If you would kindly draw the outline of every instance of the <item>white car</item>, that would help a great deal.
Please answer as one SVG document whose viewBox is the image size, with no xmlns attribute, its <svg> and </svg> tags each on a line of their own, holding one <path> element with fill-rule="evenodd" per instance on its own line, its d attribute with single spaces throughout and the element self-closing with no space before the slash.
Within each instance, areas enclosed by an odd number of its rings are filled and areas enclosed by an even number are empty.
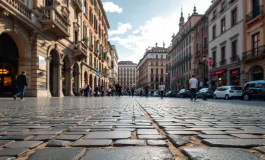
<svg viewBox="0 0 265 160">
<path fill-rule="evenodd" d="M 213 94 L 214 99 L 223 98 L 227 100 L 231 99 L 232 98 L 241 98 L 242 96 L 242 87 L 238 86 L 221 86 L 223 87 L 218 87 L 214 93 L 214 96 Z"/>
</svg>

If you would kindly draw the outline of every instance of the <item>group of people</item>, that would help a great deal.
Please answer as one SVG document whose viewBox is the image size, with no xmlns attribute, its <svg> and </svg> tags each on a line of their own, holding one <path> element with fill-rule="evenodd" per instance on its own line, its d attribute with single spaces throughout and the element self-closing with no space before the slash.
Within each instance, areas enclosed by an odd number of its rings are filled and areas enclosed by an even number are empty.
<svg viewBox="0 0 265 160">
<path fill-rule="evenodd" d="M 20 99 L 23 99 L 24 97 L 24 92 L 25 88 L 28 84 L 26 74 L 27 73 L 23 71 L 17 78 L 17 93 L 13 96 L 15 100 L 20 94 Z M 85 83 L 83 87 L 83 89 L 81 89 L 81 96 L 82 94 L 86 97 L 90 96 L 91 97 L 93 95 L 97 97 L 98 96 L 104 96 L 105 94 L 105 89 L 102 85 L 100 88 L 97 86 L 95 86 L 93 94 L 92 91 L 92 87 L 86 83 Z M 192 75 L 192 77 L 189 81 L 189 88 L 191 92 L 191 101 L 196 100 L 196 91 L 198 88 L 198 81 L 195 77 L 195 75 Z M 114 87 L 110 86 L 109 87 L 107 91 L 108 96 L 114 96 L 114 92 L 119 96 L 123 95 L 122 86 L 117 82 L 115 85 L 115 89 L 114 91 Z M 150 88 L 149 85 L 145 85 L 140 91 L 140 96 L 142 96 L 145 94 L 146 97 L 148 97 Z M 161 98 L 163 98 L 164 94 L 164 93 L 166 89 L 165 85 L 161 82 L 158 88 L 160 93 Z M 128 95 L 133 97 L 135 92 L 135 86 L 126 89 L 126 91 L 128 94 Z"/>
</svg>

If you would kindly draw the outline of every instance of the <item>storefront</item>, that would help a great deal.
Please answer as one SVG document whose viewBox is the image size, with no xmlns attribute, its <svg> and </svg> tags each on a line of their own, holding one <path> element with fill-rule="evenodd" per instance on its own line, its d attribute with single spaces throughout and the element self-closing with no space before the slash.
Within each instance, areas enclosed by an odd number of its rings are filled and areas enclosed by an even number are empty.
<svg viewBox="0 0 265 160">
<path fill-rule="evenodd" d="M 220 71 L 211 72 L 208 74 L 210 78 L 211 86 L 213 88 L 217 88 L 219 86 L 223 86 L 227 85 L 227 77 L 226 70 L 218 70 Z"/>
<path fill-rule="evenodd" d="M 240 84 L 240 69 L 238 68 L 236 69 L 230 70 L 230 85 L 232 85 L 239 86 Z"/>
</svg>

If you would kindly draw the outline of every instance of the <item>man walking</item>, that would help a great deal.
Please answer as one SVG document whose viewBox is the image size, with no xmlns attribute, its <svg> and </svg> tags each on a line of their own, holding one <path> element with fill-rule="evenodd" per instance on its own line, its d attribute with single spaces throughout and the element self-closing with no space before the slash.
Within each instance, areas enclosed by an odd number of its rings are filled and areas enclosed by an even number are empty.
<svg viewBox="0 0 265 160">
<path fill-rule="evenodd" d="M 17 83 L 18 91 L 14 96 L 15 101 L 18 95 L 19 96 L 20 94 L 21 100 L 24 98 L 24 92 L 25 86 L 28 86 L 26 75 L 26 72 L 23 71 L 22 74 L 20 74 L 17 78 Z"/>
<path fill-rule="evenodd" d="M 147 98 L 149 94 L 149 85 L 146 85 L 145 88 L 145 94 Z"/>
<path fill-rule="evenodd" d="M 160 94 L 161 98 L 163 99 L 165 88 L 165 86 L 162 81 L 159 86 Z"/>
<path fill-rule="evenodd" d="M 198 88 L 198 81 L 195 77 L 195 75 L 192 75 L 192 77 L 189 81 L 189 88 L 191 92 L 191 101 L 193 101 L 193 98 L 196 102 L 196 91 Z"/>
<path fill-rule="evenodd" d="M 135 88 L 135 84 L 131 89 L 131 92 L 133 98 L 134 96 Z"/>
</svg>

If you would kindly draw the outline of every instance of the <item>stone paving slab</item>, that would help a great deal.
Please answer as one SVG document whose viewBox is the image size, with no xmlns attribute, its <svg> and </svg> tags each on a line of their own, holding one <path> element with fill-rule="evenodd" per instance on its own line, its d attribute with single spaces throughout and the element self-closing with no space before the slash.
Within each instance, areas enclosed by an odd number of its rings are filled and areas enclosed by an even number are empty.
<svg viewBox="0 0 265 160">
<path fill-rule="evenodd" d="M 234 139 L 235 137 L 227 135 L 207 135 L 201 134 L 196 136 L 199 138 L 204 139 Z"/>
<path fill-rule="evenodd" d="M 107 140 L 101 139 L 103 140 L 78 140 L 71 144 L 70 146 L 75 147 L 99 147 L 110 146 L 112 142 L 112 140 Z"/>
<path fill-rule="evenodd" d="M 0 157 L 0 160 L 15 160 L 15 157 Z"/>
<path fill-rule="evenodd" d="M 137 129 L 137 134 L 140 135 L 159 135 L 158 131 L 155 129 Z"/>
<path fill-rule="evenodd" d="M 116 148 L 96 149 L 89 149 L 81 159 L 82 160 L 103 160 L 105 159 L 112 160 L 154 160 L 152 159 L 163 160 L 174 160 L 174 158 L 170 151 L 169 152 L 168 148 L 162 147 L 151 147 L 148 146 L 144 147 L 130 147 Z"/>
<path fill-rule="evenodd" d="M 117 140 L 114 142 L 114 146 L 142 146 L 146 145 L 145 141 L 144 140 L 132 139 L 125 139 L 123 140 Z"/>
<path fill-rule="evenodd" d="M 50 142 L 49 142 L 46 147 L 65 147 L 72 142 L 68 141 L 58 140 L 54 140 Z"/>
<path fill-rule="evenodd" d="M 15 141 L 11 140 L 0 140 L 0 146 L 2 146 L 6 144 L 8 144 Z"/>
<path fill-rule="evenodd" d="M 247 148 L 251 147 L 264 146 L 265 144 L 265 139 L 203 139 L 203 141 L 202 142 L 210 146 L 223 147 L 238 147 Z"/>
<path fill-rule="evenodd" d="M 190 141 L 183 136 L 177 135 L 167 135 L 168 138 L 175 147 L 178 147 L 186 144 L 190 142 Z"/>
<path fill-rule="evenodd" d="M 17 157 L 27 152 L 28 151 L 30 150 L 27 148 L 5 148 L 1 150 L 0 151 L 0 156 L 6 156 Z"/>
<path fill-rule="evenodd" d="M 83 148 L 44 148 L 42 149 L 37 151 L 31 155 L 29 157 L 27 160 L 76 160 L 81 155 L 84 150 Z"/>
<path fill-rule="evenodd" d="M 131 137 L 132 133 L 129 131 L 110 131 L 108 132 L 92 132 L 88 134 L 88 135 L 83 138 L 86 139 L 115 139 L 113 140 L 118 139 L 127 139 Z"/>
<path fill-rule="evenodd" d="M 240 149 L 230 148 L 188 148 L 183 150 L 184 154 L 188 156 L 190 160 L 201 160 L 205 159 L 210 160 L 262 160 L 261 158 L 254 154 L 248 151 Z"/>
<path fill-rule="evenodd" d="M 168 146 L 166 141 L 164 140 L 147 140 L 147 144 L 151 146 L 160 146 L 167 147 Z"/>
<path fill-rule="evenodd" d="M 17 141 L 15 142 L 14 142 L 4 145 L 5 148 L 30 148 L 30 149 L 34 148 L 44 142 L 40 141 Z"/>
<path fill-rule="evenodd" d="M 136 136 L 140 139 L 154 139 L 152 140 L 157 139 L 166 139 L 162 137 L 164 136 L 158 135 L 138 135 Z"/>
</svg>

